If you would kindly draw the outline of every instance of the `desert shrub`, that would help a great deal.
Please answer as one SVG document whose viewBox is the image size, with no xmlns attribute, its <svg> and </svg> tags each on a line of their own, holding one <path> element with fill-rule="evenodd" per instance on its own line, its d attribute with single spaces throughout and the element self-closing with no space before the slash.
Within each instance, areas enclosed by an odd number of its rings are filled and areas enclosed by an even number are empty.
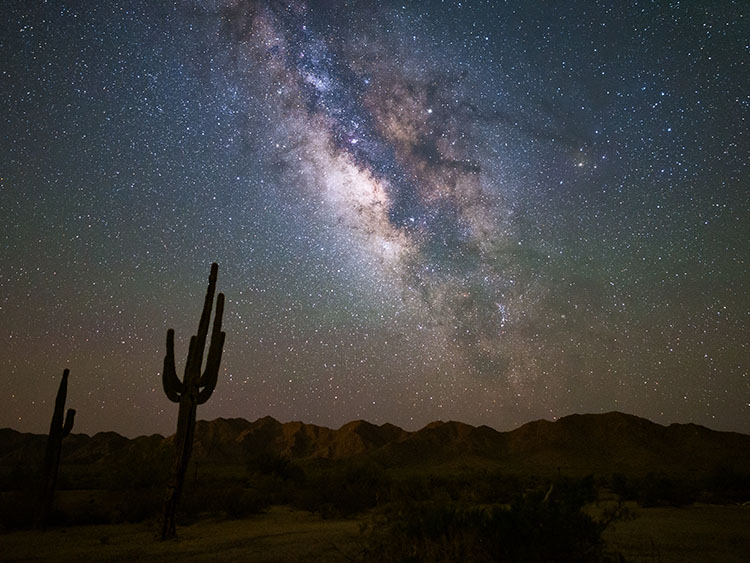
<svg viewBox="0 0 750 563">
<path fill-rule="evenodd" d="M 19 491 L 31 489 L 39 489 L 41 481 L 41 464 L 34 465 L 30 464 L 19 464 L 21 463 L 10 466 L 4 466 L 0 467 L 0 491 Z"/>
<path fill-rule="evenodd" d="M 611 491 L 617 495 L 623 500 L 636 500 L 638 495 L 637 492 L 637 488 L 632 479 L 628 479 L 628 477 L 621 473 L 616 473 L 611 476 L 608 485 Z"/>
<path fill-rule="evenodd" d="M 304 487 L 298 493 L 292 504 L 296 507 L 318 513 L 325 517 L 343 517 L 352 516 L 374 507 L 389 484 L 389 480 L 381 466 L 374 463 L 360 462 L 342 462 L 316 475 L 308 476 Z"/>
<path fill-rule="evenodd" d="M 57 498 L 54 511 L 50 520 L 51 525 L 63 526 L 132 523 L 141 522 L 158 515 L 162 507 L 164 490 L 160 488 L 149 488 L 124 491 L 107 491 L 101 490 L 83 491 L 77 495 L 62 495 Z"/>
<path fill-rule="evenodd" d="M 717 466 L 705 476 L 702 488 L 704 493 L 703 500 L 718 503 L 745 502 L 750 498 L 750 475 L 725 466 Z"/>
<path fill-rule="evenodd" d="M 161 505 L 162 492 L 138 490 L 116 493 L 104 491 L 92 491 L 84 497 L 72 498 L 68 495 L 57 493 L 51 514 L 48 519 L 48 526 L 64 526 L 129 522 L 138 522 L 150 517 L 157 513 Z M 38 491 L 26 490 L 0 494 L 0 528 L 28 528 L 33 525 L 39 505 Z"/>
<path fill-rule="evenodd" d="M 548 496 L 542 491 L 517 496 L 509 506 L 496 504 L 487 506 L 446 501 L 434 501 L 391 503 L 376 509 L 365 531 L 365 544 L 362 554 L 363 561 L 435 562 L 470 561 L 480 563 L 494 561 L 609 561 L 601 535 L 609 521 L 598 521 L 581 509 L 590 497 L 591 483 L 571 480 L 558 482 Z"/>
<path fill-rule="evenodd" d="M 157 517 L 161 514 L 165 492 L 162 486 L 127 490 L 95 490 L 74 496 L 58 495 L 48 523 L 52 526 L 67 526 L 101 524 L 136 523 Z M 240 518 L 261 512 L 270 505 L 271 496 L 262 490 L 249 488 L 238 482 L 220 482 L 216 487 L 188 484 L 180 502 L 178 516 L 182 524 L 193 522 L 203 514 L 219 515 L 231 518 Z M 33 524 L 38 502 L 37 495 L 30 492 L 15 491 L 0 494 L 0 528 L 26 528 Z"/>
<path fill-rule="evenodd" d="M 27 528 L 32 526 L 37 513 L 39 502 L 39 493 L 30 487 L 22 490 L 17 490 L 4 492 L 0 492 L 0 528 L 5 529 L 14 529 Z"/>
<path fill-rule="evenodd" d="M 242 483 L 229 481 L 212 487 L 202 483 L 195 485 L 188 485 L 183 493 L 178 510 L 178 518 L 183 524 L 191 522 L 204 514 L 223 515 L 232 518 L 239 518 L 262 512 L 271 505 L 271 498 L 269 494 L 261 489 L 248 488 Z"/>
<path fill-rule="evenodd" d="M 580 479 L 562 476 L 557 478 L 552 485 L 549 494 L 554 497 L 557 503 L 563 503 L 567 510 L 574 511 L 587 504 L 597 500 L 598 495 L 593 476 L 590 475 Z"/>
<path fill-rule="evenodd" d="M 477 479 L 474 489 L 476 490 L 477 501 L 485 503 L 510 503 L 517 494 L 519 490 L 523 490 L 522 481 L 518 476 L 505 474 L 498 472 L 486 475 L 483 479 Z"/>
<path fill-rule="evenodd" d="M 285 481 L 292 481 L 298 483 L 304 482 L 305 474 L 301 467 L 286 456 L 270 452 L 266 452 L 250 459 L 247 464 L 248 474 L 253 475 L 259 473 L 263 475 L 269 475 Z"/>
<path fill-rule="evenodd" d="M 390 502 L 394 503 L 411 501 L 412 502 L 426 501 L 433 498 L 440 497 L 446 497 L 447 493 L 432 480 L 421 477 L 414 476 L 405 478 L 390 480 L 382 491 L 378 500 L 382 502 Z"/>
<path fill-rule="evenodd" d="M 683 506 L 694 502 L 700 495 L 700 484 L 694 480 L 684 477 L 671 476 L 652 472 L 643 477 L 628 477 L 620 473 L 613 474 L 609 481 L 609 488 L 622 499 L 636 501 L 642 507 L 666 506 Z"/>
<path fill-rule="evenodd" d="M 686 479 L 679 479 L 662 474 L 650 473 L 637 482 L 637 495 L 636 499 L 641 506 L 647 507 L 664 505 L 677 506 L 682 506 L 693 503 L 698 495 L 695 486 Z"/>
<path fill-rule="evenodd" d="M 271 504 L 294 504 L 300 496 L 300 492 L 304 487 L 306 480 L 306 474 L 300 465 L 283 455 L 267 452 L 255 456 L 249 459 L 246 465 L 246 473 L 245 482 L 247 487 L 262 491 L 267 496 Z"/>
<path fill-rule="evenodd" d="M 112 523 L 128 522 L 131 523 L 141 522 L 158 515 L 162 510 L 164 495 L 164 489 L 160 487 L 158 488 L 138 489 L 127 491 L 127 496 L 116 504 L 115 508 L 112 514 L 113 518 Z"/>
<path fill-rule="evenodd" d="M 109 464 L 107 471 L 109 478 L 106 487 L 112 489 L 146 489 L 154 487 L 159 488 L 165 487 L 170 474 L 170 470 L 172 463 L 172 458 L 167 451 L 159 451 L 141 459 L 133 454 L 123 461 L 116 464 Z"/>
<path fill-rule="evenodd" d="M 390 480 L 387 487 L 380 492 L 380 502 L 396 502 L 437 500 L 444 501 L 485 503 L 500 502 L 499 497 L 508 502 L 512 495 L 501 492 L 507 484 L 501 482 L 504 478 L 498 475 L 489 476 L 481 473 L 475 474 L 412 476 Z M 520 488 L 516 487 L 513 492 L 517 492 Z"/>
<path fill-rule="evenodd" d="M 237 519 L 260 513 L 267 509 L 271 504 L 269 495 L 261 490 L 255 489 L 244 489 L 238 492 L 228 491 L 225 492 L 226 496 L 223 505 L 224 512 L 228 518 Z"/>
</svg>

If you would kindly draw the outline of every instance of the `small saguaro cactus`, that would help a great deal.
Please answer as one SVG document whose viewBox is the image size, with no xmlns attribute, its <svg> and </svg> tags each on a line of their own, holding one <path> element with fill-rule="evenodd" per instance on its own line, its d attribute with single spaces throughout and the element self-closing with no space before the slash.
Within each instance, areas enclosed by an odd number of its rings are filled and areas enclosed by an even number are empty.
<svg viewBox="0 0 750 563">
<path fill-rule="evenodd" d="M 63 415 L 65 408 L 69 370 L 65 368 L 57 393 L 54 410 L 46 446 L 42 472 L 42 485 L 40 503 L 36 523 L 36 527 L 43 530 L 46 528 L 48 518 L 52 508 L 56 483 L 58 474 L 62 440 L 72 431 L 76 411 L 69 408 L 63 422 Z"/>
<path fill-rule="evenodd" d="M 176 454 L 167 488 L 164 506 L 164 516 L 161 537 L 165 539 L 176 536 L 175 515 L 193 445 L 197 405 L 205 403 L 210 397 L 216 385 L 226 333 L 221 331 L 224 302 L 223 292 L 218 295 L 206 366 L 201 375 L 205 345 L 211 314 L 218 272 L 218 264 L 212 263 L 206 295 L 197 335 L 191 337 L 186 365 L 182 382 L 176 375 L 174 352 L 174 330 L 169 329 L 167 333 L 167 348 L 162 376 L 163 387 L 166 395 L 171 401 L 179 403 L 178 423 L 175 438 Z"/>
</svg>

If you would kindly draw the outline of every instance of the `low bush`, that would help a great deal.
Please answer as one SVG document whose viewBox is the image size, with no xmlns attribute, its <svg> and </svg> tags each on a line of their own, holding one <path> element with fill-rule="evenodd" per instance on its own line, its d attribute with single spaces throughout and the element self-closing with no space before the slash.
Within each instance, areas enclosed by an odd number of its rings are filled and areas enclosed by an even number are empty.
<svg viewBox="0 0 750 563">
<path fill-rule="evenodd" d="M 620 473 L 612 475 L 609 483 L 610 489 L 622 499 L 636 501 L 643 507 L 664 506 L 683 506 L 693 503 L 700 495 L 700 488 L 697 483 L 685 477 L 676 477 L 658 473 L 650 473 L 643 477 L 627 477 Z"/>
<path fill-rule="evenodd" d="M 232 518 L 240 518 L 261 512 L 271 505 L 271 495 L 267 492 L 260 489 L 249 488 L 239 482 L 226 482 L 216 486 L 210 486 L 203 484 L 187 486 L 183 492 L 177 512 L 178 518 L 183 523 L 190 522 L 205 514 L 222 515 Z"/>
<path fill-rule="evenodd" d="M 39 504 L 39 493 L 29 488 L 22 490 L 0 492 L 0 528 L 5 529 L 15 529 L 28 528 L 32 526 L 38 510 Z"/>
<path fill-rule="evenodd" d="M 258 474 L 270 476 L 277 478 L 283 481 L 290 481 L 296 483 L 304 482 L 305 474 L 299 465 L 285 456 L 268 452 L 266 452 L 250 459 L 247 464 L 247 470 L 250 475 Z"/>
<path fill-rule="evenodd" d="M 318 513 L 325 517 L 350 517 L 372 508 L 377 504 L 378 500 L 387 489 L 390 481 L 382 467 L 373 463 L 344 462 L 331 468 L 307 477 L 304 487 L 299 490 L 292 502 L 295 507 Z"/>
<path fill-rule="evenodd" d="M 564 561 L 596 562 L 618 560 L 616 556 L 606 554 L 602 533 L 612 518 L 611 514 L 604 520 L 597 520 L 581 509 L 591 499 L 592 481 L 558 480 L 549 492 L 539 491 L 517 496 L 509 506 L 496 504 L 484 506 L 448 501 L 430 501 L 391 503 L 376 509 L 365 531 L 365 544 L 362 554 L 363 562 L 435 562 L 472 561 L 478 563 L 497 561 L 521 561 L 525 562 Z"/>
<path fill-rule="evenodd" d="M 750 474 L 745 473 L 725 466 L 717 466 L 705 477 L 702 488 L 703 496 L 704 501 L 717 503 L 742 503 L 750 500 Z"/>
</svg>

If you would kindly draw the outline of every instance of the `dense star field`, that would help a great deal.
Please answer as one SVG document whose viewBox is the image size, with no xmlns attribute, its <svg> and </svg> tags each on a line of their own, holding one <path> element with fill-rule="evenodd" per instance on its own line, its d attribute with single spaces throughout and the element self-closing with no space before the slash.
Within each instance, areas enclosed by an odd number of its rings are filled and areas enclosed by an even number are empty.
<svg viewBox="0 0 750 563">
<path fill-rule="evenodd" d="M 625 411 L 663 423 L 692 421 L 722 430 L 750 431 L 749 155 L 750 21 L 746 2 L 470 2 L 215 1 L 211 2 L 7 2 L 0 28 L 0 222 L 0 370 L 3 375 L 0 427 L 46 432 L 61 371 L 71 369 L 68 406 L 78 409 L 75 432 L 113 430 L 129 435 L 174 432 L 177 410 L 160 388 L 167 327 L 176 329 L 178 373 L 184 364 L 190 335 L 195 334 L 211 261 L 220 263 L 218 289 L 226 294 L 226 345 L 217 388 L 198 418 L 266 416 L 336 427 L 356 417 L 416 429 L 435 419 L 453 419 L 505 430 L 537 418 L 553 419 L 572 412 Z"/>
</svg>

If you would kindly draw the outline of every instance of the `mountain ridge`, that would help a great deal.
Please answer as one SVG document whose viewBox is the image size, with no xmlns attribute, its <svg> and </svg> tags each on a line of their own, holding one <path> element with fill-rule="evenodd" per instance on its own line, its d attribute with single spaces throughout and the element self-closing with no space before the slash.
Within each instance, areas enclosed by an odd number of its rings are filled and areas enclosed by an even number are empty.
<svg viewBox="0 0 750 563">
<path fill-rule="evenodd" d="M 474 426 L 456 421 L 434 421 L 415 431 L 407 431 L 389 423 L 378 425 L 362 420 L 351 421 L 336 429 L 296 421 L 282 423 L 267 415 L 252 422 L 242 418 L 218 418 L 211 421 L 199 420 L 196 424 L 193 458 L 197 463 L 222 464 L 243 464 L 262 455 L 280 456 L 296 461 L 353 459 L 373 461 L 385 467 L 471 466 L 509 472 L 537 474 L 564 471 L 568 473 L 692 473 L 709 471 L 719 466 L 750 473 L 750 436 L 734 432 L 715 431 L 692 423 L 663 425 L 629 414 L 615 411 L 601 414 L 572 414 L 554 421 L 540 420 L 529 422 L 511 431 L 501 432 L 486 426 Z M 166 456 L 173 444 L 173 437 L 156 434 L 129 439 L 114 432 L 100 432 L 94 435 L 72 434 L 63 443 L 62 464 L 106 466 L 146 461 Z M 41 458 L 47 436 L 20 432 L 7 428 L 0 430 L 0 467 L 33 463 Z"/>
</svg>

